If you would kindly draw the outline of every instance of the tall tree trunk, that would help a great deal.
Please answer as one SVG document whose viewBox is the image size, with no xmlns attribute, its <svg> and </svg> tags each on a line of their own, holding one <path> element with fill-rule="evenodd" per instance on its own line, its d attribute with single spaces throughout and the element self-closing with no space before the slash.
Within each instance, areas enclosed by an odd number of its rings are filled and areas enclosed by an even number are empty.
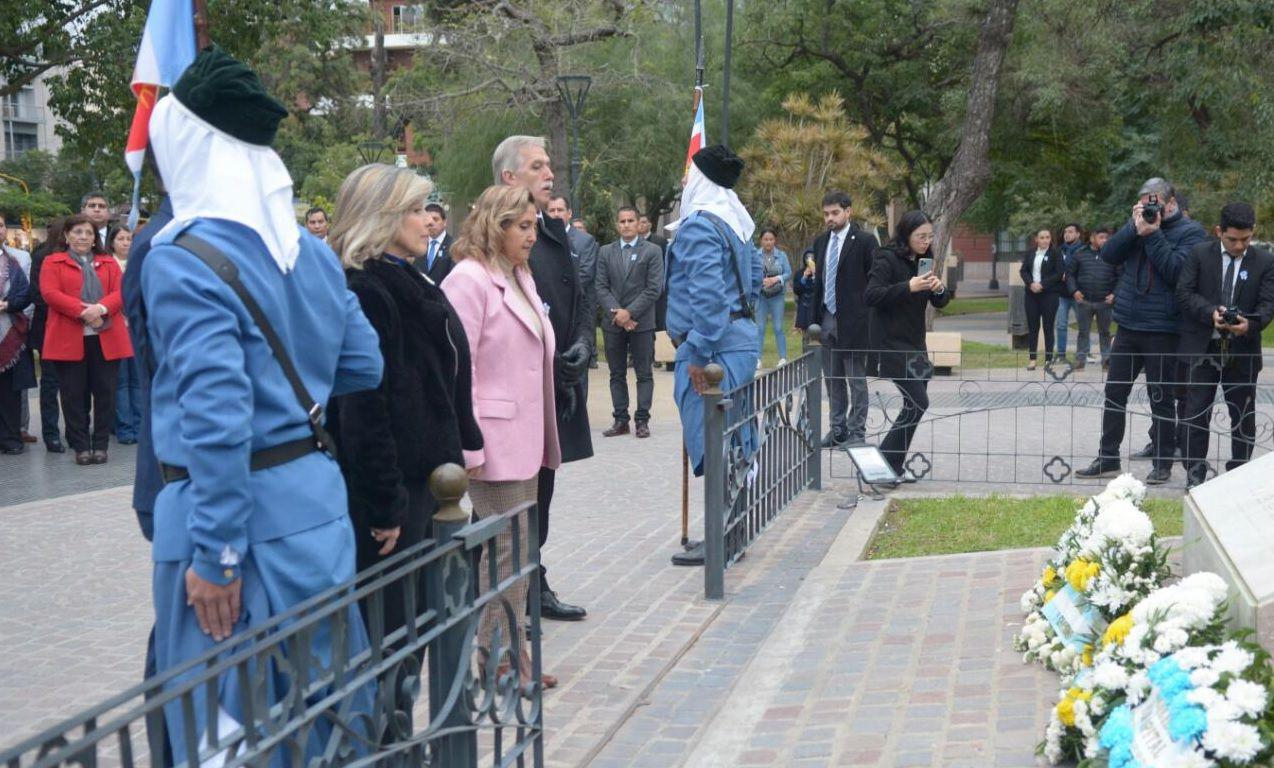
<svg viewBox="0 0 1274 768">
<path fill-rule="evenodd" d="M 371 72 L 373 107 L 373 118 L 371 134 L 372 140 L 383 141 L 387 135 L 386 107 L 384 92 L 387 77 L 386 72 L 386 54 L 384 46 L 383 20 L 378 12 L 375 21 L 374 43 L 371 60 Z"/>
<path fill-rule="evenodd" d="M 1011 41 L 1019 0 L 990 0 L 986 15 L 979 28 L 978 46 L 973 65 L 959 145 L 947 170 L 927 195 L 924 210 L 934 219 L 936 234 L 933 251 L 939 261 L 939 275 L 945 271 L 945 257 L 956 223 L 984 190 L 990 178 L 989 143 L 999 85 L 1004 61 Z M 932 328 L 932 311 L 927 320 Z"/>
<path fill-rule="evenodd" d="M 554 188 L 557 193 L 564 194 L 570 199 L 570 152 L 567 107 L 556 90 L 557 78 L 560 73 L 557 49 L 547 44 L 536 45 L 536 54 L 541 74 L 541 81 L 546 89 L 552 89 L 552 94 L 544 104 L 544 117 L 548 132 L 548 152 L 554 177 Z"/>
</svg>

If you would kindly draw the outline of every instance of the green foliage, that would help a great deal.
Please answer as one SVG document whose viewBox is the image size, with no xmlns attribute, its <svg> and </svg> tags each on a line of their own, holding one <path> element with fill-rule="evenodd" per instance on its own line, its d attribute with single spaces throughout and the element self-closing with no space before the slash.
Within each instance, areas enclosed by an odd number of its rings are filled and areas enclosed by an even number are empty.
<svg viewBox="0 0 1274 768">
<path fill-rule="evenodd" d="M 38 226 L 51 218 L 68 214 L 72 209 L 44 190 L 33 190 L 29 196 L 18 186 L 0 179 L 0 217 L 11 220 L 18 220 L 27 215 L 31 217 L 33 223 Z"/>
<path fill-rule="evenodd" d="M 31 190 L 33 199 L 39 196 L 47 196 L 47 200 L 56 210 L 44 215 L 32 212 L 38 224 L 42 219 L 79 210 L 81 196 L 92 188 L 92 183 L 87 173 L 79 166 L 68 161 L 65 156 L 56 156 L 37 150 L 26 152 L 14 159 L 0 163 L 0 172 L 23 180 Z M 17 209 L 5 208 L 7 213 L 16 213 Z M 21 195 L 21 189 L 14 184 L 14 189 Z"/>
</svg>

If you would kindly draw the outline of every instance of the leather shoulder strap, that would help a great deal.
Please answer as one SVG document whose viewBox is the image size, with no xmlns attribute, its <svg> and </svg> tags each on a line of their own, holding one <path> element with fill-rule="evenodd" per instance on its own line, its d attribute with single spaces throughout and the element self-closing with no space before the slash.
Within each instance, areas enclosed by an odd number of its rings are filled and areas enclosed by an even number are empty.
<svg viewBox="0 0 1274 768">
<path fill-rule="evenodd" d="M 754 319 L 753 309 L 748 301 L 738 261 L 738 256 L 731 237 L 725 229 L 724 224 L 720 218 L 706 211 L 699 212 L 714 226 L 726 242 L 729 252 L 729 260 L 735 278 L 738 295 L 741 306 L 741 314 L 748 319 Z"/>
<path fill-rule="evenodd" d="M 204 262 L 236 294 L 263 335 L 291 387 L 298 402 L 305 411 L 317 447 L 335 458 L 337 453 L 333 440 L 322 424 L 324 412 L 321 404 L 317 403 L 309 393 L 277 333 L 260 306 L 240 279 L 238 267 L 215 247 L 195 235 L 187 233 L 179 236 L 174 244 L 187 250 Z"/>
</svg>

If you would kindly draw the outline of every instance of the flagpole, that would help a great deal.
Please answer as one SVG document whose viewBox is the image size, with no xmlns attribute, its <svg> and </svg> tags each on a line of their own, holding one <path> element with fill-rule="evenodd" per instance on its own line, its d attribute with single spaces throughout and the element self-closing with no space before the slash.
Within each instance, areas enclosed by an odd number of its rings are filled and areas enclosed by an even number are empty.
<svg viewBox="0 0 1274 768">
<path fill-rule="evenodd" d="M 733 22 L 734 10 L 734 0 L 726 0 L 726 15 L 725 42 L 723 66 L 723 99 L 721 129 L 721 144 L 728 146 L 729 142 L 730 85 L 731 75 Z"/>
</svg>

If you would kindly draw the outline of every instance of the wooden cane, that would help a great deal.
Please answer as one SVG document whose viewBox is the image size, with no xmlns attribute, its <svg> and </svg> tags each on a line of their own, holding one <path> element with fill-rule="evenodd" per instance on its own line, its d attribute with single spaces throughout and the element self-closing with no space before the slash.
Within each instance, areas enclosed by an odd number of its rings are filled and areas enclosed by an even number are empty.
<svg viewBox="0 0 1274 768">
<path fill-rule="evenodd" d="M 681 543 L 683 547 L 687 546 L 689 542 L 688 532 L 689 498 L 689 468 L 688 453 L 683 444 L 682 461 L 681 514 Z"/>
</svg>

